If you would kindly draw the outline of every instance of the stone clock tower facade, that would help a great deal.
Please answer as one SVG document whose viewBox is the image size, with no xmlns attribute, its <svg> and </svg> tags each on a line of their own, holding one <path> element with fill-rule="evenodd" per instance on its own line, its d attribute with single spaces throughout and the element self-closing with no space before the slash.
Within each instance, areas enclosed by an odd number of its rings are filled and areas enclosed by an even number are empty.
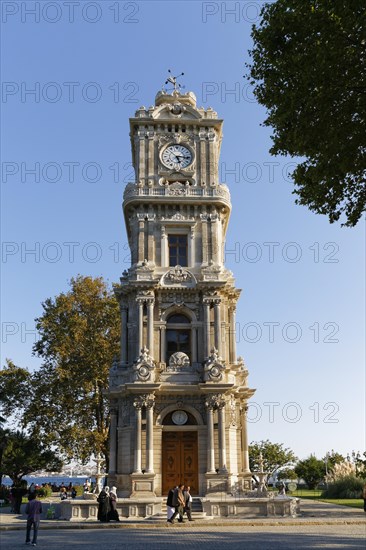
<svg viewBox="0 0 366 550">
<path fill-rule="evenodd" d="M 230 195 L 227 186 L 219 182 L 219 160 L 223 122 L 212 109 L 197 108 L 194 93 L 159 92 L 152 108 L 141 107 L 130 121 L 132 156 L 137 181 L 127 184 L 124 194 L 123 209 L 131 255 L 131 267 L 124 272 L 115 290 L 121 313 L 121 352 L 111 368 L 109 394 L 111 407 L 109 484 L 117 487 L 119 497 L 137 503 L 153 503 L 180 482 L 190 485 L 192 494 L 208 498 L 219 493 L 250 489 L 251 474 L 249 469 L 246 412 L 248 399 L 255 393 L 247 384 L 248 372 L 236 351 L 235 314 L 240 291 L 235 287 L 233 275 L 224 265 L 224 246 L 231 208 Z"/>
</svg>

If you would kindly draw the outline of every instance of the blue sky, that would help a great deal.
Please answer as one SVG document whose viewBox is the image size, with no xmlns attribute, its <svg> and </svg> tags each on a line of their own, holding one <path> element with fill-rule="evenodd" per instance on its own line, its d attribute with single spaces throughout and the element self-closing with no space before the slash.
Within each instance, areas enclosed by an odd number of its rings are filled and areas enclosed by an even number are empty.
<svg viewBox="0 0 366 550">
<path fill-rule="evenodd" d="M 250 387 L 258 388 L 249 411 L 249 440 L 268 439 L 286 444 L 302 458 L 313 452 L 320 456 L 333 448 L 339 452 L 363 451 L 365 430 L 364 327 L 364 233 L 363 220 L 355 229 L 343 229 L 295 204 L 289 174 L 294 160 L 269 155 L 271 129 L 261 127 L 266 111 L 256 103 L 244 75 L 250 41 L 250 27 L 258 18 L 259 2 L 130 2 L 106 1 L 56 2 L 2 2 L 2 290 L 2 366 L 6 356 L 22 367 L 37 368 L 39 361 L 31 352 L 35 340 L 34 319 L 42 313 L 41 301 L 67 289 L 67 280 L 78 274 L 106 277 L 112 284 L 130 263 L 121 207 L 123 188 L 132 178 L 128 119 L 140 105 L 151 106 L 171 67 L 174 73 L 186 72 L 182 82 L 197 95 L 197 105 L 212 106 L 224 120 L 224 136 L 220 162 L 221 180 L 231 187 L 233 210 L 228 232 L 226 262 L 243 290 L 238 309 L 238 348 L 250 372 Z"/>
</svg>

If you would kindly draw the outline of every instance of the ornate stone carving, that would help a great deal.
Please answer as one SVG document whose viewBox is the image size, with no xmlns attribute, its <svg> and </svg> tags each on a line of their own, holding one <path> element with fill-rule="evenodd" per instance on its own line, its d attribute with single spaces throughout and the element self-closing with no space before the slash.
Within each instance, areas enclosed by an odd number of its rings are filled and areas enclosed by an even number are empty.
<svg viewBox="0 0 366 550">
<path fill-rule="evenodd" d="M 152 394 L 143 394 L 134 398 L 133 404 L 136 409 L 141 409 L 144 407 L 148 408 L 152 408 L 154 406 L 155 396 L 155 395 L 151 393 Z"/>
<path fill-rule="evenodd" d="M 134 381 L 143 382 L 149 382 L 153 381 L 153 372 L 155 368 L 155 364 L 154 361 L 148 353 L 149 350 L 145 347 L 141 349 L 141 353 L 137 360 L 133 366 L 133 377 Z"/>
<path fill-rule="evenodd" d="M 223 373 L 225 369 L 224 361 L 219 356 L 218 351 L 215 347 L 211 349 L 211 354 L 206 361 L 204 367 L 204 381 L 218 382 L 222 381 L 223 377 Z"/>
<path fill-rule="evenodd" d="M 183 184 L 179 182 L 174 182 L 166 189 L 166 193 L 167 195 L 176 196 L 183 196 L 187 195 L 187 188 L 186 184 Z"/>
<path fill-rule="evenodd" d="M 225 398 L 221 395 L 223 394 L 211 394 L 206 398 L 205 405 L 206 409 L 214 410 L 222 407 L 225 406 Z"/>
<path fill-rule="evenodd" d="M 189 358 L 185 353 L 181 352 L 177 352 L 173 354 L 172 354 L 169 360 L 168 370 L 172 370 L 176 371 L 186 367 L 190 367 L 190 362 Z"/>
<path fill-rule="evenodd" d="M 194 278 L 192 274 L 187 270 L 178 265 L 168 271 L 165 275 L 163 279 L 164 284 L 173 284 L 190 283 L 194 282 Z"/>
</svg>

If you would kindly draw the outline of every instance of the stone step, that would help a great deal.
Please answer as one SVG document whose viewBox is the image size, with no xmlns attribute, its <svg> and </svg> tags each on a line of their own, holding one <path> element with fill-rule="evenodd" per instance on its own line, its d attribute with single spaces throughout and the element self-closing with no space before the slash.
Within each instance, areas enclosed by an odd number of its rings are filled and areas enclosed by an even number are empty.
<svg viewBox="0 0 366 550">
<path fill-rule="evenodd" d="M 201 498 L 197 497 L 192 497 L 192 504 L 191 509 L 192 513 L 203 513 L 203 510 Z M 166 498 L 163 498 L 162 503 L 162 511 L 166 513 Z"/>
</svg>

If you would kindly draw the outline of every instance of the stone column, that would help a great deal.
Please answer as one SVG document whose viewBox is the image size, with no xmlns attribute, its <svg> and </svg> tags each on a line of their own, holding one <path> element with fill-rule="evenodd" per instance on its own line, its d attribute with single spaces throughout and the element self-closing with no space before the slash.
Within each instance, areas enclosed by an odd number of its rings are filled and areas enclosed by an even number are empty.
<svg viewBox="0 0 366 550">
<path fill-rule="evenodd" d="M 197 329 L 194 325 L 191 330 L 192 338 L 192 354 L 191 363 L 196 363 L 197 361 Z"/>
<path fill-rule="evenodd" d="M 120 304 L 121 326 L 121 331 L 120 344 L 121 348 L 120 353 L 120 357 L 121 363 L 126 363 L 128 360 L 127 337 L 127 316 L 128 310 L 126 304 Z"/>
<path fill-rule="evenodd" d="M 161 362 L 165 362 L 166 358 L 166 326 L 161 326 L 160 329 L 160 360 Z"/>
<path fill-rule="evenodd" d="M 249 460 L 248 444 L 247 423 L 247 415 L 248 407 L 245 402 L 242 409 L 242 463 L 243 473 L 250 473 Z"/>
<path fill-rule="evenodd" d="M 218 215 L 216 214 L 212 214 L 211 217 L 211 222 L 210 226 L 211 232 L 212 257 L 213 262 L 215 263 L 219 263 L 219 259 L 218 240 L 218 229 L 217 231 L 218 225 Z"/>
<path fill-rule="evenodd" d="M 200 133 L 199 149 L 200 151 L 200 163 L 201 181 L 201 185 L 203 181 L 207 186 L 209 183 L 207 180 L 207 172 L 206 167 L 207 157 L 206 148 L 207 146 L 205 138 L 206 138 L 206 133 L 203 129 Z"/>
<path fill-rule="evenodd" d="M 146 473 L 154 473 L 153 456 L 153 411 L 154 403 L 153 398 L 148 398 L 146 405 Z"/>
<path fill-rule="evenodd" d="M 168 265 L 167 252 L 167 235 L 165 230 L 165 226 L 161 226 L 161 266 L 163 267 L 167 267 Z"/>
<path fill-rule="evenodd" d="M 146 141 L 145 137 L 146 133 L 143 129 L 138 132 L 139 140 L 139 171 L 138 178 L 141 182 L 144 187 L 146 184 L 145 179 L 146 175 L 145 162 L 146 155 L 145 154 Z"/>
<path fill-rule="evenodd" d="M 116 472 L 116 467 L 117 445 L 117 409 L 111 409 L 110 412 L 110 450 L 109 473 L 114 475 Z"/>
<path fill-rule="evenodd" d="M 208 236 L 208 229 L 207 214 L 201 214 L 202 234 L 202 264 L 204 265 L 208 265 L 209 258 L 208 247 L 209 249 Z"/>
<path fill-rule="evenodd" d="M 149 184 L 153 184 L 154 180 L 154 132 L 152 128 L 154 127 L 150 126 L 149 129 L 147 136 L 148 138 L 148 172 Z"/>
<path fill-rule="evenodd" d="M 215 473 L 215 462 L 214 441 L 214 434 L 213 411 L 213 405 L 209 399 L 206 403 L 207 415 L 207 473 Z"/>
<path fill-rule="evenodd" d="M 226 422 L 225 421 L 225 402 L 223 397 L 219 404 L 218 409 L 218 424 L 219 446 L 219 465 L 220 473 L 226 473 L 227 470 L 226 465 L 226 447 L 225 426 Z"/>
<path fill-rule="evenodd" d="M 135 438 L 134 461 L 134 473 L 141 473 L 141 469 L 142 439 L 141 437 L 142 433 L 142 404 L 139 399 L 135 399 L 134 403 L 135 411 Z"/>
<path fill-rule="evenodd" d="M 204 356 L 205 358 L 209 357 L 210 353 L 211 344 L 210 341 L 210 301 L 206 299 L 203 303 L 204 313 Z"/>
<path fill-rule="evenodd" d="M 214 322 L 215 332 L 214 336 L 215 346 L 218 351 L 219 355 L 220 357 L 221 355 L 222 349 L 221 343 L 222 345 L 221 336 L 221 313 L 220 308 L 221 300 L 217 298 L 214 302 Z"/>
<path fill-rule="evenodd" d="M 150 299 L 147 303 L 147 346 L 149 350 L 149 354 L 153 359 L 154 355 L 154 299 Z"/>
<path fill-rule="evenodd" d="M 142 348 L 143 346 L 143 307 L 144 303 L 142 299 L 138 299 L 138 345 L 137 356 L 139 356 Z"/>
<path fill-rule="evenodd" d="M 138 262 L 140 263 L 144 261 L 145 257 L 145 234 L 144 236 L 145 228 L 145 220 L 140 218 L 139 216 L 138 229 Z"/>
<path fill-rule="evenodd" d="M 190 248 L 189 250 L 190 254 L 189 261 L 189 265 L 190 267 L 194 267 L 195 265 L 195 241 L 194 228 L 195 227 L 191 226 L 190 231 Z"/>
<path fill-rule="evenodd" d="M 237 359 L 236 352 L 236 310 L 235 306 L 232 306 L 230 310 L 230 362 L 232 363 L 236 363 Z"/>
<path fill-rule="evenodd" d="M 155 216 L 156 215 L 152 214 L 148 217 L 147 227 L 148 231 L 147 241 L 147 259 L 150 261 L 155 263 L 155 239 L 154 232 Z"/>
</svg>

